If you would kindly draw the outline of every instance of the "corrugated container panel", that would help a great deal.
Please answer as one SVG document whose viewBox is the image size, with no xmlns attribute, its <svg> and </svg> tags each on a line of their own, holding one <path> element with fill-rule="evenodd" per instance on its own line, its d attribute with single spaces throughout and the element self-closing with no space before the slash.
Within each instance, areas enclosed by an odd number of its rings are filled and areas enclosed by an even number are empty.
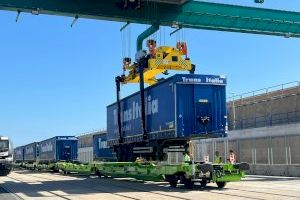
<svg viewBox="0 0 300 200">
<path fill-rule="evenodd" d="M 57 136 L 40 142 L 40 152 L 39 161 L 42 162 L 55 162 L 61 160 L 77 160 L 78 143 L 78 139 L 76 137 L 72 136 Z"/>
<path fill-rule="evenodd" d="M 22 146 L 20 147 L 18 147 L 14 149 L 14 160 L 17 162 L 23 162 L 24 160 L 24 147 Z"/>
<path fill-rule="evenodd" d="M 226 78 L 221 76 L 207 75 L 180 74 L 169 78 L 155 85 L 145 89 L 146 111 L 146 127 L 150 140 L 164 139 L 168 138 L 199 137 L 216 137 L 225 135 L 227 118 L 225 89 L 226 85 Z M 142 140 L 140 104 L 140 94 L 137 92 L 121 100 L 122 134 L 125 142 L 136 142 Z M 107 138 L 110 145 L 117 144 L 119 137 L 117 119 L 117 103 L 107 106 L 107 128 L 108 134 Z"/>
<path fill-rule="evenodd" d="M 93 134 L 88 134 L 86 135 L 78 136 L 78 148 L 93 147 Z"/>
<path fill-rule="evenodd" d="M 82 148 L 78 148 L 78 161 L 80 161 L 82 163 L 89 163 L 93 162 L 93 147 L 86 147 Z"/>
<path fill-rule="evenodd" d="M 181 152 L 168 152 L 167 155 L 167 160 L 168 164 L 173 164 L 182 163 L 183 159 L 183 153 Z"/>
<path fill-rule="evenodd" d="M 94 156 L 94 161 L 116 161 L 116 158 L 113 152 L 112 148 L 110 148 L 107 144 L 107 137 L 106 139 L 107 134 L 106 133 L 102 133 L 100 134 L 94 135 L 93 139 L 94 143 L 94 148 L 93 152 Z"/>
<path fill-rule="evenodd" d="M 37 153 L 38 152 L 37 147 L 38 143 L 35 142 L 24 146 L 24 161 L 27 162 L 34 162 L 36 161 Z"/>
</svg>

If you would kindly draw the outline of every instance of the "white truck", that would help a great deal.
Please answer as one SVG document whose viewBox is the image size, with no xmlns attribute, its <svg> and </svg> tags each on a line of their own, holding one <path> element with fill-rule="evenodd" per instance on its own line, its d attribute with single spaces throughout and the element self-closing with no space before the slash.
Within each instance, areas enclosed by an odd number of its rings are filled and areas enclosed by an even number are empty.
<svg viewBox="0 0 300 200">
<path fill-rule="evenodd" d="M 0 136 L 0 176 L 5 176 L 9 174 L 12 169 L 13 157 L 13 148 L 11 142 L 8 137 Z"/>
</svg>

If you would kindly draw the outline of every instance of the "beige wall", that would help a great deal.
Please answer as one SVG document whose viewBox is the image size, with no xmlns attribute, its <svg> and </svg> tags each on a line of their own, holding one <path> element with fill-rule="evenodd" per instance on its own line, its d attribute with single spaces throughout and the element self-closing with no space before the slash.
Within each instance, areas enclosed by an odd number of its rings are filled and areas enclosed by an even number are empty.
<svg viewBox="0 0 300 200">
<path fill-rule="evenodd" d="M 195 146 L 195 161 L 204 161 L 204 156 L 208 155 L 211 162 L 214 162 L 214 152 L 219 150 L 224 162 L 228 157 L 228 153 L 230 149 L 234 150 L 237 154 L 238 162 L 246 162 L 251 164 L 250 174 L 271 175 L 300 176 L 300 123 L 296 124 L 292 124 L 276 126 L 230 131 L 227 138 L 204 139 L 198 140 L 194 140 L 193 142 Z M 176 154 L 171 155 L 170 153 L 169 158 L 172 162 L 176 162 Z M 181 161 L 180 157 L 178 160 Z"/>
<path fill-rule="evenodd" d="M 235 101 L 230 101 L 227 103 L 228 115 L 228 119 L 229 129 L 232 130 L 234 126 L 233 123 L 234 119 L 233 111 L 235 111 L 235 119 L 236 123 L 235 125 L 236 129 L 258 127 L 280 124 L 285 124 L 289 123 L 300 122 L 300 86 L 298 87 L 289 88 L 284 90 L 280 90 L 250 97 L 244 98 L 235 97 Z"/>
</svg>

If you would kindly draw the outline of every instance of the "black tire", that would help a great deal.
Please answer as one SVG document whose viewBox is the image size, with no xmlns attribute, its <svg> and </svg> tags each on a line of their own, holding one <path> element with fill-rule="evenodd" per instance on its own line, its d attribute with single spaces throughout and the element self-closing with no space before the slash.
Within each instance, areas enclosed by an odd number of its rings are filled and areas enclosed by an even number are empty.
<svg viewBox="0 0 300 200">
<path fill-rule="evenodd" d="M 102 175 L 100 171 L 96 171 L 95 175 L 96 174 L 99 178 L 102 178 Z"/>
<path fill-rule="evenodd" d="M 166 181 L 169 182 L 170 186 L 173 187 L 177 187 L 178 179 L 177 180 L 176 176 L 170 175 L 168 176 L 166 176 Z"/>
<path fill-rule="evenodd" d="M 207 180 L 206 179 L 202 179 L 204 180 L 200 181 L 200 184 L 201 188 L 205 188 L 207 184 Z"/>
<path fill-rule="evenodd" d="M 184 175 L 183 175 L 179 177 L 179 182 L 180 184 L 184 184 L 185 179 Z"/>
<path fill-rule="evenodd" d="M 185 179 L 184 184 L 185 188 L 188 189 L 193 189 L 194 185 L 194 182 L 190 179 Z"/>
<path fill-rule="evenodd" d="M 226 182 L 216 182 L 216 183 L 219 189 L 220 188 L 224 188 L 226 184 Z"/>
<path fill-rule="evenodd" d="M 171 180 L 173 181 L 169 181 L 170 186 L 175 188 L 176 187 L 177 187 L 178 180 Z"/>
<path fill-rule="evenodd" d="M 51 171 L 51 172 L 55 173 L 59 173 L 60 171 L 60 170 L 54 167 L 50 169 Z"/>
<path fill-rule="evenodd" d="M 170 186 L 176 188 L 174 187 L 178 187 L 177 186 L 178 181 L 175 177 L 170 180 L 169 181 Z"/>
</svg>

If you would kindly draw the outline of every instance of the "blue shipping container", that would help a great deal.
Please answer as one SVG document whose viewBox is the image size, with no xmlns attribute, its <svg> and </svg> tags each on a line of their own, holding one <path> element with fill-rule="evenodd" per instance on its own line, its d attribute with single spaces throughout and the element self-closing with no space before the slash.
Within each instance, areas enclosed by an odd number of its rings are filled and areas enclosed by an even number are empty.
<svg viewBox="0 0 300 200">
<path fill-rule="evenodd" d="M 116 157 L 113 153 L 112 147 L 111 149 L 107 144 L 107 133 L 105 132 L 106 133 L 97 134 L 93 136 L 93 148 L 94 160 L 97 161 L 116 161 Z"/>
<path fill-rule="evenodd" d="M 72 136 L 57 136 L 40 142 L 39 145 L 39 161 L 42 163 L 56 162 L 62 160 L 72 161 L 77 160 L 78 143 L 78 139 L 76 137 Z"/>
<path fill-rule="evenodd" d="M 14 158 L 15 162 L 24 162 L 24 147 L 22 146 L 18 147 L 17 146 L 14 150 Z"/>
<path fill-rule="evenodd" d="M 145 89 L 146 113 L 146 130 L 150 139 L 153 140 L 175 138 L 202 137 L 214 137 L 225 136 L 227 128 L 226 94 L 226 77 L 222 76 L 210 75 L 178 74 Z M 122 135 L 126 143 L 142 141 L 141 119 L 140 93 L 137 92 L 121 100 L 121 109 Z M 118 143 L 119 136 L 117 120 L 117 103 L 107 106 L 107 138 L 109 145 L 114 145 Z"/>
<path fill-rule="evenodd" d="M 30 163 L 35 162 L 37 157 L 37 151 L 38 153 L 37 149 L 38 143 L 35 142 L 24 146 L 24 161 Z"/>
</svg>

